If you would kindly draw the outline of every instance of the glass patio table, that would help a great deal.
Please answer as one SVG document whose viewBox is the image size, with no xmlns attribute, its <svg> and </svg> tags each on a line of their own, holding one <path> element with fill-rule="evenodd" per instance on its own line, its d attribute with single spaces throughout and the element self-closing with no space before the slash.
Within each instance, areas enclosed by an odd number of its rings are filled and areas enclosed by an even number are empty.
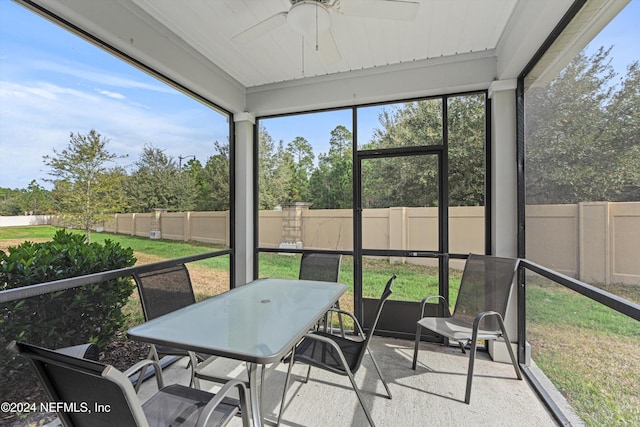
<svg viewBox="0 0 640 427">
<path fill-rule="evenodd" d="M 334 304 L 346 290 L 345 284 L 326 282 L 283 279 L 260 279 L 208 299 L 157 318 L 129 329 L 128 336 L 134 340 L 199 352 L 248 362 L 250 401 L 254 425 L 262 427 L 263 421 L 260 400 L 261 378 L 257 375 L 258 366 L 264 369 L 264 365 L 279 362 Z"/>
</svg>

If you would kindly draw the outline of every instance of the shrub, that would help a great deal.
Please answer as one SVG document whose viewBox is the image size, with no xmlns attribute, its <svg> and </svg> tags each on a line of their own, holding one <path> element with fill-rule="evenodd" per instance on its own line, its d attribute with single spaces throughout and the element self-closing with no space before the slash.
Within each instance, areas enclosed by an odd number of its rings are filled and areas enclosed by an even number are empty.
<svg viewBox="0 0 640 427">
<path fill-rule="evenodd" d="M 7 343 L 14 339 L 28 342 L 48 348 L 56 348 L 88 342 L 95 343 L 102 348 L 124 324 L 125 317 L 121 310 L 135 287 L 130 277 L 117 279 L 37 296 L 0 305 L 0 378 L 21 372 L 21 363 L 5 350 Z M 0 290 L 9 289 L 132 266 L 135 262 L 132 248 L 124 248 L 108 239 L 103 245 L 96 243 L 87 243 L 84 235 L 59 230 L 51 241 L 42 243 L 25 242 L 15 247 L 10 247 L 7 254 L 0 250 Z"/>
</svg>

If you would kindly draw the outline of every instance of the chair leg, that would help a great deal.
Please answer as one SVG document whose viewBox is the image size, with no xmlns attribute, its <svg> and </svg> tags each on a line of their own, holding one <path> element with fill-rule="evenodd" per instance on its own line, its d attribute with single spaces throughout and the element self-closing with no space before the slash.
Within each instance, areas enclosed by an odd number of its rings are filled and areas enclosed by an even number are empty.
<svg viewBox="0 0 640 427">
<path fill-rule="evenodd" d="M 412 365 L 412 370 L 416 370 L 418 351 L 420 341 L 421 337 L 421 332 L 422 328 L 420 324 L 417 324 L 416 336 L 415 338 L 414 351 Z"/>
<path fill-rule="evenodd" d="M 286 377 L 285 380 L 282 398 L 280 410 L 278 416 L 276 427 L 280 425 L 281 418 L 285 409 L 285 402 L 286 394 L 290 378 L 292 367 L 295 362 L 294 360 L 295 352 L 295 347 L 290 355 L 290 359 Z"/>
<path fill-rule="evenodd" d="M 196 367 L 198 363 L 196 354 L 195 353 L 190 351 L 189 354 L 190 363 L 191 367 L 191 371 L 190 386 L 195 388 L 200 389 L 200 383 L 199 379 L 195 375 L 196 371 Z"/>
<path fill-rule="evenodd" d="M 474 326 L 470 348 L 469 362 L 465 395 L 465 403 L 469 405 L 471 390 L 474 366 L 477 349 L 477 336 L 478 334 L 477 325 Z"/>
<path fill-rule="evenodd" d="M 261 365 L 261 373 L 260 388 L 259 392 L 260 400 L 260 409 L 262 414 L 264 414 L 264 400 L 263 396 L 265 377 L 266 369 L 266 365 L 262 364 L 264 365 Z"/>
<path fill-rule="evenodd" d="M 352 386 L 357 396 L 363 410 L 368 420 L 371 427 L 375 427 L 375 423 L 374 423 L 371 415 L 366 407 L 366 406 L 359 390 L 355 381 L 355 379 L 349 368 L 345 366 L 345 369 L 352 384 Z"/>
<path fill-rule="evenodd" d="M 308 365 L 308 368 L 306 376 L 304 381 L 303 382 L 304 384 L 308 383 L 310 377 L 311 365 Z"/>
<path fill-rule="evenodd" d="M 344 338 L 345 338 L 345 333 L 343 320 L 341 312 L 337 314 L 339 324 L 339 328 L 341 333 L 341 337 Z"/>
<path fill-rule="evenodd" d="M 521 372 L 511 345 L 503 320 L 501 316 L 497 316 L 507 348 L 508 351 L 518 379 L 522 380 Z"/>
<path fill-rule="evenodd" d="M 138 393 L 147 371 L 147 365 L 140 370 L 138 378 L 138 380 L 136 383 L 134 388 L 136 393 Z M 153 360 L 159 363 L 159 358 L 156 349 L 154 345 L 151 345 L 147 358 L 148 359 Z"/>
<path fill-rule="evenodd" d="M 324 320 L 324 333 L 333 333 L 333 312 L 325 313 Z M 338 312 L 337 315 L 341 336 L 343 338 L 345 338 L 345 334 L 344 325 L 342 314 Z M 334 308 L 340 309 L 339 301 L 334 304 Z"/>
<path fill-rule="evenodd" d="M 386 390 L 389 399 L 391 399 L 392 398 L 390 390 L 387 384 L 382 375 L 378 365 L 371 351 L 367 347 L 367 351 L 369 354 L 376 370 Z"/>
<path fill-rule="evenodd" d="M 342 313 L 339 313 L 338 311 L 337 315 L 342 338 L 345 338 L 344 326 L 343 322 Z M 340 309 L 340 305 L 338 300 L 335 305 L 336 309 Z"/>
<path fill-rule="evenodd" d="M 470 403 L 470 398 L 474 365 L 477 347 L 478 327 L 480 318 L 476 318 L 474 322 L 471 344 L 469 364 L 465 397 L 465 403 Z M 508 351 L 518 379 L 522 379 L 521 373 L 510 342 L 502 317 L 498 313 L 493 313 L 497 319 Z"/>
</svg>

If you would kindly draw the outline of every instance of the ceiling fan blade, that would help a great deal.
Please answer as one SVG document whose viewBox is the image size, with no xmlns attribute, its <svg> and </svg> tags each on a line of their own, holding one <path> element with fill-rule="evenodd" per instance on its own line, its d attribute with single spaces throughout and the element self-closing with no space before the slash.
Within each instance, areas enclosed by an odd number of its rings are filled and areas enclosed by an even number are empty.
<svg viewBox="0 0 640 427">
<path fill-rule="evenodd" d="M 276 28 L 286 23 L 287 12 L 282 12 L 268 18 L 249 28 L 232 37 L 232 41 L 239 43 L 246 43 L 254 40 Z"/>
<path fill-rule="evenodd" d="M 318 47 L 321 55 L 325 63 L 329 65 L 334 64 L 338 62 L 342 59 L 339 51 L 334 37 L 330 30 L 318 35 Z"/>
<path fill-rule="evenodd" d="M 412 20 L 416 17 L 420 4 L 419 2 L 396 0 L 341 0 L 339 11 L 345 15 L 384 19 L 401 20 Z"/>
</svg>

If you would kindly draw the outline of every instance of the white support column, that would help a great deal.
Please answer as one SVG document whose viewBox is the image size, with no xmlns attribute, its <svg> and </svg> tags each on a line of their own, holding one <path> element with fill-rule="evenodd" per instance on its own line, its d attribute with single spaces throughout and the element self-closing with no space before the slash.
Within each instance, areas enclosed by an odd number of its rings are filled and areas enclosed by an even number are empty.
<svg viewBox="0 0 640 427">
<path fill-rule="evenodd" d="M 238 113 L 234 115 L 235 129 L 235 208 L 235 286 L 241 286 L 253 280 L 254 246 L 254 210 L 253 199 L 254 195 L 253 180 L 254 169 L 253 164 L 254 133 L 255 117 L 249 113 Z"/>
<path fill-rule="evenodd" d="M 491 137 L 491 160 L 492 164 L 491 177 L 491 202 L 492 216 L 491 220 L 492 234 L 492 254 L 498 256 L 517 257 L 517 134 L 516 119 L 517 115 L 516 96 L 516 80 L 493 81 L 489 89 L 489 95 L 492 110 Z M 517 319 L 517 292 L 512 292 L 505 318 L 505 323 L 511 342 L 516 343 L 518 338 Z M 505 346 L 500 343 L 496 345 L 490 342 L 489 351 L 495 361 L 510 363 L 509 355 Z M 513 343 L 514 351 L 518 350 Z"/>
<path fill-rule="evenodd" d="M 507 80 L 505 81 L 494 81 L 491 85 L 489 91 L 492 111 L 491 136 L 491 152 L 492 166 L 491 175 L 492 209 L 493 215 L 491 219 L 492 229 L 492 253 L 498 256 L 517 257 L 517 157 L 516 98 L 515 94 L 516 80 Z"/>
</svg>

